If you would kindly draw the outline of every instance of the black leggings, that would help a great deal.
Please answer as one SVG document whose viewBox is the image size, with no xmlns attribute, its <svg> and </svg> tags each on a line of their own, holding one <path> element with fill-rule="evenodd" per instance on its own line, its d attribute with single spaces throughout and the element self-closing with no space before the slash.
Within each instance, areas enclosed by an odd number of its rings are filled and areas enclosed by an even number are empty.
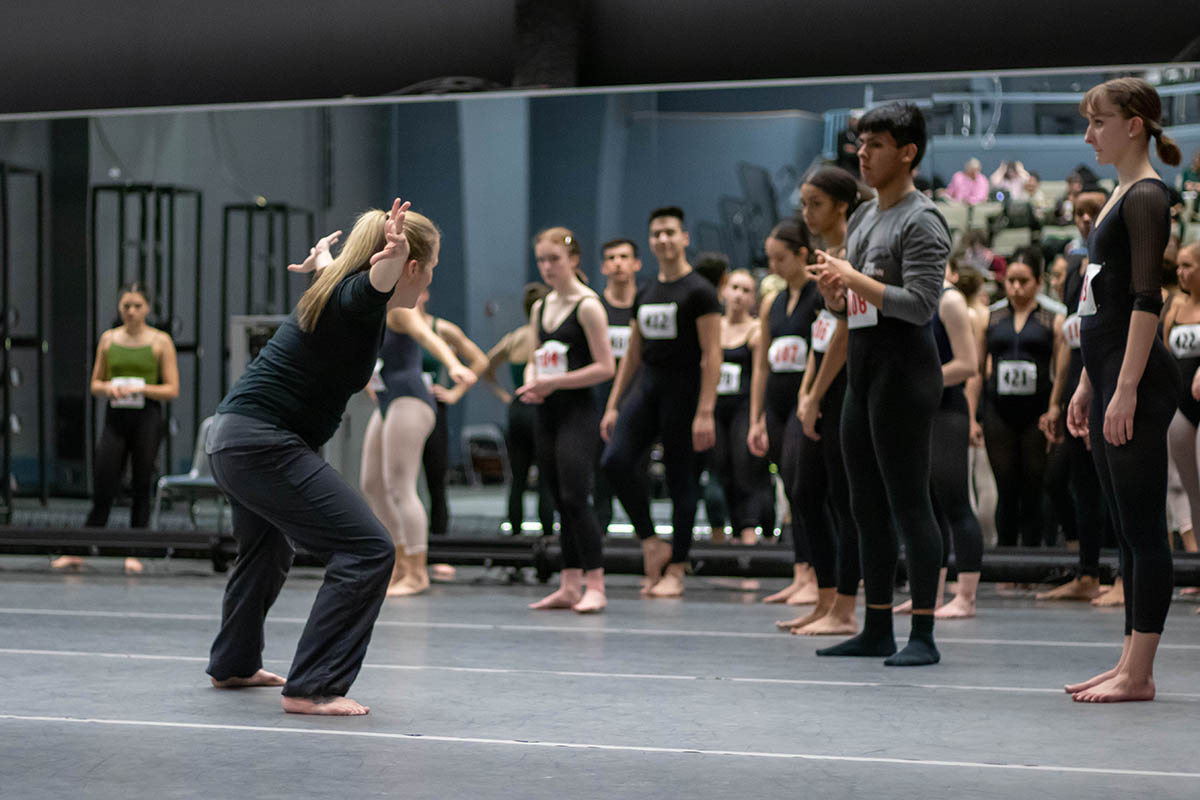
<svg viewBox="0 0 1200 800">
<path fill-rule="evenodd" d="M 851 512 L 850 488 L 843 455 L 841 433 L 841 417 L 846 389 L 846 379 L 844 370 L 835 380 L 822 399 L 817 427 L 825 461 L 825 472 L 828 484 L 828 504 L 837 533 L 837 590 L 840 595 L 856 597 L 862 572 L 858 534 Z"/>
<path fill-rule="evenodd" d="M 1119 374 L 1123 351 L 1117 351 L 1104 358 L 1092 377 L 1094 390 L 1089 419 L 1091 450 L 1102 491 L 1107 498 L 1119 544 L 1121 572 L 1125 588 L 1125 632 L 1161 634 L 1173 593 L 1173 563 L 1166 524 L 1167 430 L 1176 409 L 1180 390 L 1178 373 L 1161 343 L 1156 342 L 1138 386 L 1132 439 L 1120 447 L 1111 446 L 1103 437 L 1103 420 Z"/>
<path fill-rule="evenodd" d="M 768 441 L 768 459 L 777 466 L 778 472 L 791 513 L 791 533 L 795 564 L 811 564 L 813 559 L 810 541 L 809 525 L 805 521 L 798 491 L 805 465 L 811 470 L 811 457 L 806 465 L 801 463 L 806 454 L 802 425 L 796 417 L 796 405 L 785 408 L 768 403 L 765 413 Z"/>
<path fill-rule="evenodd" d="M 435 428 L 426 440 L 422 458 L 425 476 L 430 499 L 429 530 L 430 535 L 446 535 L 448 527 L 447 483 L 449 444 L 448 415 L 446 404 L 438 401 Z"/>
<path fill-rule="evenodd" d="M 1015 546 L 1036 547 L 1041 544 L 1043 534 L 1042 508 L 1046 462 L 1046 441 L 1037 424 L 1037 420 L 1011 422 L 1003 417 L 991 402 L 986 402 L 982 422 L 987 453 L 996 480 L 998 497 L 996 513 L 997 545 L 1008 547 Z"/>
<path fill-rule="evenodd" d="M 143 409 L 106 408 L 104 426 L 96 448 L 93 468 L 94 476 L 93 504 L 84 525 L 91 527 L 104 527 L 107 523 L 115 497 L 119 490 L 127 458 L 131 464 L 131 528 L 146 528 L 149 521 L 151 509 L 151 495 L 157 454 L 163 437 L 163 413 L 161 403 L 148 399 Z"/>
<path fill-rule="evenodd" d="M 535 437 L 540 480 L 547 485 L 561 516 L 560 538 L 564 568 L 590 570 L 602 568 L 602 535 L 589 499 L 596 456 L 599 417 L 590 390 L 573 390 L 550 398 L 535 411 Z"/>
<path fill-rule="evenodd" d="M 749 424 L 749 398 L 737 400 L 721 398 L 717 403 L 715 416 L 716 438 L 715 448 L 710 464 L 710 477 L 715 477 L 720 481 L 734 532 L 760 525 L 763 517 L 761 506 L 764 485 L 770 485 L 769 462 L 750 453 L 747 443 Z"/>
<path fill-rule="evenodd" d="M 905 545 L 914 610 L 934 609 L 941 562 L 941 541 L 930 497 L 931 437 L 934 414 L 941 397 L 940 367 L 935 348 L 926 353 L 914 349 L 905 356 L 904 366 L 893 366 L 880 354 L 871 360 L 875 375 L 862 374 L 847 387 L 842 417 L 842 445 L 850 483 L 851 509 L 858 530 L 866 601 L 871 606 L 891 606 L 898 558 L 898 535 Z"/>
<path fill-rule="evenodd" d="M 946 567 L 952 543 L 957 573 L 981 571 L 983 543 L 981 527 L 970 503 L 969 474 L 970 421 L 967 401 L 960 390 L 948 396 L 935 414 L 933 432 L 933 451 L 936 455 L 931 465 L 931 488 L 932 500 L 942 537 L 943 553 L 942 565 Z"/>
<path fill-rule="evenodd" d="M 674 370 L 656 369 L 643 365 L 630 394 L 623 402 L 617 423 L 602 458 L 602 466 L 614 490 L 630 517 L 638 537 L 643 540 L 654 535 L 647 481 L 636 472 L 643 456 L 658 436 L 662 442 L 668 492 L 672 501 L 672 564 L 686 563 L 690 549 L 699 491 L 692 437 L 692 425 L 699 395 L 699 370 L 682 372 Z"/>
<path fill-rule="evenodd" d="M 530 468 L 535 462 L 536 455 L 534 426 L 535 408 L 514 398 L 508 408 L 508 427 L 506 442 L 509 458 L 511 478 L 508 494 L 507 517 L 514 535 L 521 534 L 524 517 L 524 493 L 528 490 Z M 538 507 L 537 512 L 543 535 L 552 535 L 555 507 L 547 482 L 539 477 L 538 486 Z"/>
<path fill-rule="evenodd" d="M 1068 540 L 1077 539 L 1079 544 L 1079 557 L 1078 574 L 1098 578 L 1100 553 L 1103 541 L 1111 537 L 1111 524 L 1106 502 L 1096 472 L 1095 464 L 1085 441 L 1070 435 L 1063 428 L 1064 440 L 1051 452 L 1047 466 L 1047 489 L 1054 504 L 1056 514 Z"/>
</svg>

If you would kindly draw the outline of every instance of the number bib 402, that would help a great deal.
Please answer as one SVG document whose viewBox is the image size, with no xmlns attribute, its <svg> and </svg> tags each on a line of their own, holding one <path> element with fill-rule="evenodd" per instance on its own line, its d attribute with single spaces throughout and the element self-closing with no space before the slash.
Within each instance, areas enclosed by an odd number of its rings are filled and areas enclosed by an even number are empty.
<svg viewBox="0 0 1200 800">
<path fill-rule="evenodd" d="M 741 364 L 729 362 L 724 362 L 721 364 L 720 375 L 717 390 L 717 395 L 735 395 L 739 393 L 741 388 L 741 378 L 742 368 Z"/>
<path fill-rule="evenodd" d="M 644 304 L 638 307 L 638 322 L 639 330 L 643 338 L 657 340 L 668 340 L 677 338 L 677 319 L 678 307 L 676 303 L 659 303 L 655 304 Z"/>
<path fill-rule="evenodd" d="M 878 322 L 878 308 L 868 302 L 863 297 L 848 289 L 846 294 L 847 312 L 847 324 L 849 329 L 857 329 L 875 326 Z"/>
<path fill-rule="evenodd" d="M 999 362 L 997 369 L 997 393 L 1002 396 L 1030 396 L 1036 394 L 1037 388 L 1037 364 L 1031 361 L 1017 360 L 1004 360 Z"/>
<path fill-rule="evenodd" d="M 768 360 L 771 371 L 776 373 L 793 372 L 804 372 L 807 365 L 807 356 L 808 346 L 806 341 L 802 336 L 777 336 L 772 342 L 768 352 Z"/>
<path fill-rule="evenodd" d="M 536 375 L 540 377 L 563 375 L 567 372 L 567 356 L 568 346 L 561 342 L 555 340 L 551 340 L 544 343 L 534 354 Z"/>
</svg>

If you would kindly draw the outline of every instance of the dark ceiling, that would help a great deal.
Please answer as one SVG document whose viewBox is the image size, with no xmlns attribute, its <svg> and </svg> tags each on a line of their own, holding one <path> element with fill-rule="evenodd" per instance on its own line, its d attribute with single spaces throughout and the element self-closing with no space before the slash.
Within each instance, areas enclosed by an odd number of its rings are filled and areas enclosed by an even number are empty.
<svg viewBox="0 0 1200 800">
<path fill-rule="evenodd" d="M 1200 34 L 1198 0 L 1158 0 L 1148 4 L 1069 0 L 1037 4 L 1004 0 L 887 0 L 780 2 L 757 0 L 425 0 L 103 0 L 40 0 L 5 4 L 0 16 L 0 112 L 9 112 L 378 95 L 442 76 L 471 76 L 507 86 L 531 59 L 546 58 L 555 84 L 604 85 L 879 73 L 1160 62 L 1171 60 Z M 576 21 L 580 35 L 566 53 L 538 56 L 539 44 L 576 40 L 562 28 L 564 18 Z M 517 7 L 523 20 L 518 38 Z"/>
</svg>

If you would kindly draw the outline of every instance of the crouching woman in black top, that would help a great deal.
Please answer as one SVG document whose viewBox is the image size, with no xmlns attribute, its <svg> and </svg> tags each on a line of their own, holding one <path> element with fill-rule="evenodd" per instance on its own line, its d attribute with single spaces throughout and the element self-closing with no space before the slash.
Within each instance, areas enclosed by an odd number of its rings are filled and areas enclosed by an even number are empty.
<svg viewBox="0 0 1200 800">
<path fill-rule="evenodd" d="M 1179 164 L 1180 151 L 1160 128 L 1161 104 L 1157 92 L 1142 79 L 1122 77 L 1091 88 L 1079 106 L 1088 123 L 1085 140 L 1095 149 L 1098 161 L 1116 166 L 1120 184 L 1096 220 L 1087 242 L 1089 261 L 1079 302 L 1083 372 L 1068 408 L 1068 427 L 1074 436 L 1089 436 L 1092 454 L 1118 539 L 1126 598 L 1123 652 L 1117 666 L 1085 682 L 1065 687 L 1077 702 L 1110 702 L 1154 699 L 1153 663 L 1173 590 L 1173 566 L 1166 525 L 1167 431 L 1178 404 L 1181 377 L 1156 331 L 1163 302 L 1161 292 L 1162 262 L 1171 227 L 1167 189 L 1148 160 L 1149 139 L 1156 139 L 1158 156 L 1167 164 Z"/>
<path fill-rule="evenodd" d="M 389 214 L 375 209 L 361 214 L 338 257 L 326 265 L 294 310 L 220 404 L 206 444 L 215 478 L 230 500 L 239 554 L 226 589 L 220 630 L 212 646 L 208 672 L 218 688 L 283 684 L 283 708 L 290 713 L 361 716 L 370 710 L 345 696 L 360 669 L 392 570 L 395 554 L 391 536 L 360 497 L 317 452 L 336 430 L 349 398 L 367 383 L 380 349 L 388 306 L 412 307 L 431 279 L 439 250 L 439 233 L 432 223 L 396 199 Z M 286 579 L 296 542 L 325 563 L 326 571 L 286 681 L 262 669 L 263 621 Z M 329 253 L 316 249 L 299 271 L 317 269 Z"/>
</svg>

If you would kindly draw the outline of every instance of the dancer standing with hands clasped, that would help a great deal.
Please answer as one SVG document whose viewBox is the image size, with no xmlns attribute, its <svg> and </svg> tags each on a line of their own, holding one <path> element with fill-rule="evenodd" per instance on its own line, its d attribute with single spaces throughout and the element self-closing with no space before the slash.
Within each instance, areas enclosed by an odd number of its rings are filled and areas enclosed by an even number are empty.
<svg viewBox="0 0 1200 800">
<path fill-rule="evenodd" d="M 215 479 L 230 502 L 239 554 L 226 588 L 220 629 L 212 646 L 208 672 L 217 688 L 283 685 L 283 708 L 290 713 L 362 716 L 370 709 L 344 696 L 361 667 L 396 557 L 391 537 L 363 500 L 317 452 L 336 431 L 349 398 L 368 383 L 380 348 L 388 306 L 413 308 L 437 265 L 440 237 L 432 222 L 396 199 L 389 213 L 371 209 L 360 216 L 337 258 L 324 268 L 293 311 L 219 405 L 205 444 Z M 325 562 L 325 576 L 299 642 L 287 680 L 262 669 L 265 617 L 288 576 L 295 542 Z M 300 271 L 317 268 L 315 252 Z"/>
<path fill-rule="evenodd" d="M 1155 89 L 1139 78 L 1120 78 L 1091 88 L 1079 106 L 1088 123 L 1085 141 L 1094 148 L 1098 162 L 1115 165 L 1120 184 L 1098 216 L 1087 242 L 1089 262 L 1079 303 L 1083 372 L 1067 411 L 1067 425 L 1073 435 L 1089 437 L 1102 489 L 1109 503 L 1120 548 L 1121 571 L 1125 585 L 1125 636 L 1118 666 L 1084 682 L 1064 687 L 1079 702 L 1151 701 L 1155 695 L 1153 664 L 1173 590 L 1173 565 L 1166 524 L 1167 464 L 1167 431 L 1178 405 L 1181 388 L 1178 370 L 1156 331 L 1162 304 L 1162 262 L 1170 231 L 1168 191 L 1149 161 L 1148 148 L 1153 137 L 1160 160 L 1173 166 L 1180 162 L 1180 149 L 1161 131 L 1161 102 Z"/>
<path fill-rule="evenodd" d="M 598 443 L 595 434 L 599 416 L 592 387 L 611 378 L 615 369 L 609 342 L 607 314 L 597 295 L 582 282 L 579 270 L 580 246 L 573 232 L 559 226 L 542 231 L 533 241 L 541 278 L 552 290 L 534 305 L 532 314 L 539 345 L 526 369 L 525 382 L 516 392 L 520 401 L 536 405 L 535 440 L 540 480 L 547 480 L 561 519 L 561 545 L 563 560 L 559 589 L 530 607 L 536 609 L 570 608 L 580 613 L 600 612 L 606 605 L 602 552 L 602 536 L 590 499 Z"/>
<path fill-rule="evenodd" d="M 823 656 L 884 656 L 889 667 L 935 664 L 941 659 L 932 636 L 942 548 L 930 496 L 932 425 L 942 394 L 942 365 L 929 321 L 937 310 L 950 248 L 949 228 L 934 203 L 914 188 L 911 175 L 925 151 L 925 121 L 918 107 L 908 103 L 892 103 L 870 110 L 860 121 L 859 159 L 863 179 L 879 196 L 859 207 L 849 221 L 845 260 L 818 250 L 819 262 L 811 267 L 831 312 L 848 319 L 847 388 L 842 420 L 842 443 L 850 485 L 852 514 L 858 528 L 867 607 L 862 633 L 838 645 L 818 651 Z M 892 625 L 892 592 L 898 556 L 897 531 L 906 545 L 914 614 L 908 645 L 897 654 Z"/>
</svg>

